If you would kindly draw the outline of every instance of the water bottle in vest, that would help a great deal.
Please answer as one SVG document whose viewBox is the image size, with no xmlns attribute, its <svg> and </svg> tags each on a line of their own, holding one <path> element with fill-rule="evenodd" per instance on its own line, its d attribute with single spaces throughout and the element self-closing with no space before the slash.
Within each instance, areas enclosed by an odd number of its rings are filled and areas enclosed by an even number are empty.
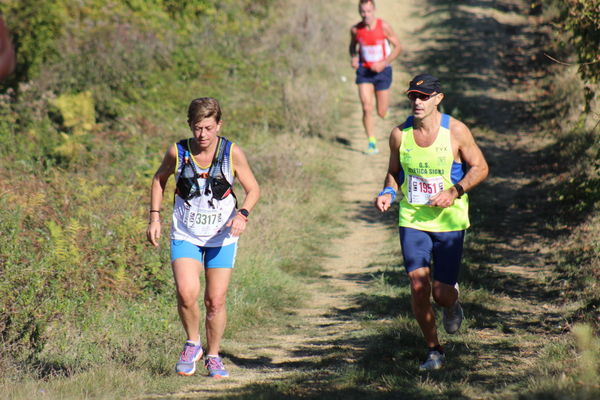
<svg viewBox="0 0 600 400">
<path fill-rule="evenodd" d="M 186 155 L 184 159 L 184 163 L 182 168 L 180 177 L 179 182 L 181 185 L 180 189 L 184 198 L 187 199 L 193 198 L 199 190 L 195 169 L 191 164 L 194 161 L 189 159 L 189 153 L 186 152 Z"/>
</svg>

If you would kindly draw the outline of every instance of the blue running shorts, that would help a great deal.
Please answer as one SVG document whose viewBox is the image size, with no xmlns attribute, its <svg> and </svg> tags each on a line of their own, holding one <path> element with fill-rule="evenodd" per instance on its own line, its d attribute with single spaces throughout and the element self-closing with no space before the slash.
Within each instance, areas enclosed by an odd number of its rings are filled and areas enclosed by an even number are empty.
<svg viewBox="0 0 600 400">
<path fill-rule="evenodd" d="M 198 246 L 186 241 L 180 240 L 171 240 L 171 262 L 179 258 L 192 258 L 197 260 L 203 264 L 205 268 L 234 268 L 236 252 L 237 250 L 237 242 L 221 247 L 210 247 Z"/>
<path fill-rule="evenodd" d="M 379 73 L 373 71 L 360 65 L 356 72 L 356 84 L 367 83 L 373 84 L 376 91 L 380 91 L 389 89 L 391 85 L 392 81 L 392 70 L 391 66 L 387 66 L 384 70 Z"/>
<path fill-rule="evenodd" d="M 446 284 L 453 285 L 457 282 L 461 262 L 465 231 L 435 232 L 420 231 L 416 229 L 404 227 L 400 227 L 399 230 L 404 264 L 407 272 L 424 267 L 431 267 L 431 261 L 433 261 L 433 279 Z"/>
</svg>

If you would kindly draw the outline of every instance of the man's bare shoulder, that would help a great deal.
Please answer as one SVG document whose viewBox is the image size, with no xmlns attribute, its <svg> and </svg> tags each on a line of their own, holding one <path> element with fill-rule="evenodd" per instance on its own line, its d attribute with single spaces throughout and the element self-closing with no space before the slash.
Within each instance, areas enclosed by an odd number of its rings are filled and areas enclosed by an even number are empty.
<svg viewBox="0 0 600 400">
<path fill-rule="evenodd" d="M 397 133 L 401 133 L 405 128 L 406 121 L 396 126 L 392 129 L 392 133 L 397 132 Z"/>
<path fill-rule="evenodd" d="M 389 141 L 390 139 L 390 145 L 393 147 L 399 147 L 401 142 L 402 136 L 402 132 L 404 128 L 405 123 L 395 126 L 391 131 Z"/>
<path fill-rule="evenodd" d="M 364 21 L 359 21 L 359 22 L 355 24 L 351 27 L 351 31 L 354 33 L 356 33 L 358 29 L 365 28 L 366 25 Z"/>
<path fill-rule="evenodd" d="M 465 124 L 461 121 L 453 117 L 450 117 L 450 122 L 449 126 L 452 137 L 453 136 L 457 138 L 463 138 L 466 136 L 471 136 L 471 133 L 469 129 L 466 124 Z"/>
</svg>

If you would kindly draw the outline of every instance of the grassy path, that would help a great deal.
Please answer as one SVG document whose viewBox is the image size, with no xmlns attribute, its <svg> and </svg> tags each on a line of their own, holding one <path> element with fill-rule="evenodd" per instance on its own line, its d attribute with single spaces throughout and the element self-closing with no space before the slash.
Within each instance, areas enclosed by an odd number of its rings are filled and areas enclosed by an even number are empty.
<svg viewBox="0 0 600 400">
<path fill-rule="evenodd" d="M 231 375 L 230 379 L 218 381 L 200 378 L 198 384 L 186 385 L 186 389 L 179 393 L 143 396 L 147 399 L 157 398 L 258 398 L 262 396 L 278 398 L 281 392 L 298 390 L 304 393 L 319 393 L 336 373 L 328 367 L 337 366 L 341 362 L 354 362 L 357 355 L 364 347 L 360 324 L 349 316 L 354 306 L 353 298 L 368 289 L 370 271 L 375 271 L 372 261 L 386 244 L 389 236 L 388 224 L 382 224 L 372 205 L 372 200 L 380 188 L 387 162 L 386 135 L 391 128 L 390 121 L 377 121 L 382 153 L 376 156 L 365 155 L 366 141 L 362 128 L 360 108 L 352 76 L 349 80 L 344 100 L 353 111 L 351 115 L 344 119 L 339 129 L 340 134 L 335 144 L 330 144 L 333 157 L 332 164 L 341 166 L 340 175 L 343 191 L 340 205 L 344 210 L 339 237 L 333 239 L 330 250 L 323 258 L 323 274 L 306 285 L 306 306 L 295 311 L 290 323 L 285 326 L 259 333 L 244 343 L 224 343 L 227 349 L 226 356 Z M 348 76 L 353 72 L 349 68 Z"/>
<path fill-rule="evenodd" d="M 391 120 L 377 122 L 381 153 L 376 156 L 365 155 L 366 141 L 361 121 L 361 111 L 351 69 L 343 72 L 349 78 L 344 100 L 353 113 L 342 121 L 336 143 L 330 144 L 333 157 L 332 164 L 341 166 L 340 175 L 343 191 L 340 205 L 344 210 L 340 236 L 333 239 L 330 250 L 323 258 L 323 273 L 320 278 L 308 283 L 306 307 L 296 310 L 288 325 L 263 332 L 243 343 L 226 342 L 226 359 L 232 377 L 219 381 L 201 378 L 197 384 L 185 385 L 185 389 L 177 393 L 144 396 L 145 399 L 202 397 L 209 398 L 257 398 L 258 393 L 272 393 L 276 399 L 281 391 L 298 390 L 306 394 L 312 392 L 316 395 L 334 379 L 340 363 L 355 362 L 366 342 L 359 322 L 350 317 L 356 305 L 352 299 L 367 290 L 371 279 L 370 274 L 378 268 L 372 263 L 388 244 L 391 220 L 384 223 L 372 205 L 373 198 L 380 189 L 388 160 L 387 135 L 393 126 Z M 358 18 L 354 4 L 346 1 L 348 13 L 348 28 Z"/>
<path fill-rule="evenodd" d="M 564 340 L 562 315 L 566 307 L 557 302 L 557 292 L 547 286 L 548 267 L 546 255 L 551 251 L 551 241 L 544 236 L 544 223 L 520 204 L 527 199 L 532 152 L 545 144 L 524 123 L 528 116 L 523 106 L 531 90 L 514 83 L 514 69 L 523 65 L 518 48 L 532 44 L 534 33 L 527 31 L 527 17 L 520 15 L 522 1 L 439 2 L 433 1 L 379 2 L 377 13 L 395 27 L 405 51 L 395 71 L 391 119 L 377 123 L 381 154 L 371 157 L 361 154 L 365 143 L 351 70 L 343 71 L 349 82 L 344 100 L 354 111 L 340 122 L 338 140 L 332 146 L 333 164 L 339 165 L 343 192 L 339 206 L 343 208 L 342 234 L 333 240 L 329 254 L 323 258 L 324 274 L 306 285 L 307 305 L 295 311 L 288 325 L 258 333 L 244 342 L 224 344 L 232 378 L 220 382 L 198 377 L 177 393 L 144 396 L 148 399 L 189 398 L 267 399 L 285 398 L 468 399 L 514 398 L 523 393 L 544 393 L 533 377 L 552 373 L 552 363 L 565 361 L 550 351 L 551 343 Z M 407 111 L 401 92 L 411 75 L 426 71 L 441 75 L 447 92 L 446 112 L 451 112 L 470 125 L 490 163 L 492 175 L 471 197 L 473 228 L 468 235 L 461 295 L 467 319 L 459 335 L 450 336 L 440 333 L 448 354 L 447 368 L 439 372 L 424 375 L 416 370 L 425 348 L 410 309 L 408 288 L 401 262 L 394 215 L 378 216 L 370 203 L 380 187 L 387 164 L 387 135 L 394 124 L 401 122 Z M 348 10 L 348 26 L 357 19 L 354 1 L 340 1 Z"/>
</svg>

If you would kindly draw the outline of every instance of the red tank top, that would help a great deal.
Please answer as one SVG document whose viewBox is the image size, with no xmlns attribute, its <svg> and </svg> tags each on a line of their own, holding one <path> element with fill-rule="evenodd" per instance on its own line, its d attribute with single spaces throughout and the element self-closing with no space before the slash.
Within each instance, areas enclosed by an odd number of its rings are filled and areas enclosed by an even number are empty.
<svg viewBox="0 0 600 400">
<path fill-rule="evenodd" d="M 383 28 L 383 23 L 381 19 L 377 19 L 374 27 L 371 31 L 366 24 L 362 23 L 357 25 L 356 34 L 356 40 L 360 45 L 360 62 L 364 67 L 369 68 L 373 63 L 385 60 L 386 57 L 390 54 L 391 50 L 390 46 Z"/>
</svg>

